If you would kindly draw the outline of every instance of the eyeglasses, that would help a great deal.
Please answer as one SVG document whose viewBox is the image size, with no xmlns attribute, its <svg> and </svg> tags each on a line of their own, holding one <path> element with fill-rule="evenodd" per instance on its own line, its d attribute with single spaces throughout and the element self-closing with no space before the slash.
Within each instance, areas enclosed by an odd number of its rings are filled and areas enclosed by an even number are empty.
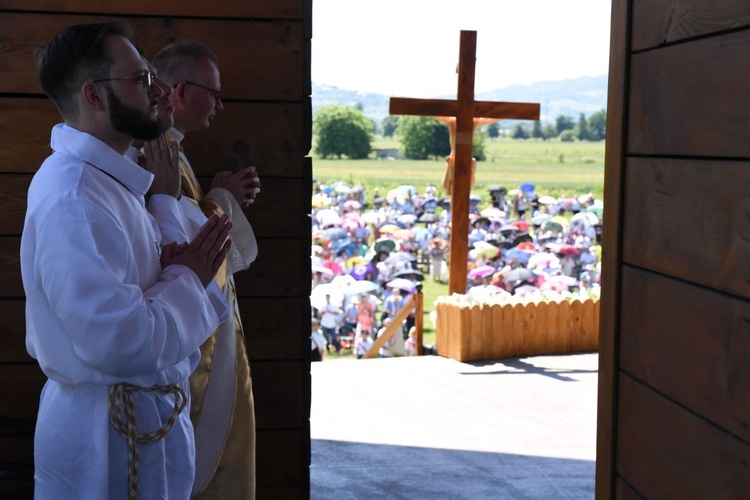
<svg viewBox="0 0 750 500">
<path fill-rule="evenodd" d="M 140 84 L 147 89 L 152 89 L 155 83 L 155 76 L 151 71 L 147 71 L 143 74 L 133 76 L 119 77 L 107 78 L 92 80 L 93 83 L 97 83 L 102 82 L 116 80 L 133 80 Z"/>
<path fill-rule="evenodd" d="M 185 80 L 185 83 L 191 85 L 199 87 L 209 91 L 210 94 L 216 103 L 217 102 L 222 99 L 221 98 L 221 93 L 220 91 L 194 82 Z"/>
</svg>

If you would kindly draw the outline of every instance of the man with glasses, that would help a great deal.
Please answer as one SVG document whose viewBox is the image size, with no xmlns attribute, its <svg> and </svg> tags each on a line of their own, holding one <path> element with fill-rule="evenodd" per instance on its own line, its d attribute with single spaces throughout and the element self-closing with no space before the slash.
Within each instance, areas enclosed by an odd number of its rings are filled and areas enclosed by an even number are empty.
<svg viewBox="0 0 750 500">
<path fill-rule="evenodd" d="M 191 415 L 195 425 L 196 447 L 196 477 L 193 494 L 203 499 L 212 498 L 253 499 L 255 494 L 255 418 L 250 371 L 232 273 L 247 269 L 257 256 L 257 246 L 252 229 L 243 212 L 254 200 L 260 189 L 260 183 L 254 167 L 246 167 L 236 172 L 222 171 L 216 174 L 207 193 L 203 191 L 184 152 L 180 150 L 181 187 L 183 203 L 194 203 L 206 215 L 229 214 L 233 225 L 231 235 L 233 246 L 227 259 L 227 267 L 216 276 L 234 313 L 233 319 L 221 324 L 216 332 L 201 348 L 203 358 L 191 378 Z M 218 61 L 212 51 L 200 43 L 187 40 L 170 44 L 157 53 L 152 62 L 160 79 L 172 87 L 173 125 L 168 134 L 180 143 L 186 134 L 209 127 L 216 113 L 223 109 Z"/>
<path fill-rule="evenodd" d="M 30 186 L 20 254 L 22 277 L 26 294 L 27 348 L 48 378 L 41 396 L 34 443 L 35 499 L 84 498 L 189 498 L 194 476 L 194 435 L 187 410 L 188 378 L 199 361 L 199 347 L 230 313 L 222 294 L 213 279 L 227 255 L 231 225 L 225 217 L 213 217 L 189 244 L 166 243 L 158 225 L 179 225 L 184 218 L 175 182 L 152 187 L 153 176 L 125 156 L 134 139 L 151 140 L 160 134 L 156 103 L 165 92 L 153 83 L 149 70 L 129 40 L 128 25 L 114 22 L 70 26 L 62 31 L 37 52 L 40 86 L 56 105 L 65 123 L 54 126 L 50 146 L 53 151 L 38 170 Z"/>
</svg>

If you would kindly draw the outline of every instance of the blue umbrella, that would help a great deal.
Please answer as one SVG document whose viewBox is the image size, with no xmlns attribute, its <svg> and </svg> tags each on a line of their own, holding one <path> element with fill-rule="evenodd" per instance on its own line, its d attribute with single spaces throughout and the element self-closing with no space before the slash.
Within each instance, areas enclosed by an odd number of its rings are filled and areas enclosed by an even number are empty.
<svg viewBox="0 0 750 500">
<path fill-rule="evenodd" d="M 526 264 L 530 258 L 530 254 L 527 252 L 513 248 L 506 252 L 504 256 L 507 262 L 515 258 L 518 262 L 522 264 Z"/>
<path fill-rule="evenodd" d="M 332 240 L 347 239 L 350 237 L 343 228 L 339 227 L 331 227 L 333 228 L 326 229 L 323 234 L 325 239 Z"/>
<path fill-rule="evenodd" d="M 334 254 L 338 256 L 343 253 L 346 253 L 348 257 L 353 257 L 359 253 L 359 243 L 355 242 L 349 242 L 343 241 L 343 243 L 335 249 Z"/>
<path fill-rule="evenodd" d="M 535 190 L 535 185 L 527 182 L 528 183 L 522 183 L 520 187 L 521 191 L 528 193 L 536 191 Z"/>
</svg>

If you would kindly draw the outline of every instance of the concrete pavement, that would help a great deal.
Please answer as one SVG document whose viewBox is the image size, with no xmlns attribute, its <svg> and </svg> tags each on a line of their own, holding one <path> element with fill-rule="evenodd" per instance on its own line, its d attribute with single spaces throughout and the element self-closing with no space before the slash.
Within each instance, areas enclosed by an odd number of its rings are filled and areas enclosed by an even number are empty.
<svg viewBox="0 0 750 500">
<path fill-rule="evenodd" d="M 312 439 L 311 498 L 318 500 L 371 499 L 515 499 L 594 499 L 596 423 L 597 354 L 584 354 L 514 358 L 484 362 L 462 363 L 438 356 L 364 360 L 343 360 L 312 363 L 311 435 Z"/>
</svg>

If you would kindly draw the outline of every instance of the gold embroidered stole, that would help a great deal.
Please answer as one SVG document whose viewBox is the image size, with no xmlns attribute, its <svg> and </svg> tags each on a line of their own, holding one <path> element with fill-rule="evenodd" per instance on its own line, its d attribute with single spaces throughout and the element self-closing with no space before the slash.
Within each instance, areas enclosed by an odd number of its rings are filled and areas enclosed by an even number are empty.
<svg viewBox="0 0 750 500">
<path fill-rule="evenodd" d="M 216 465 L 212 476 L 208 483 L 195 497 L 199 499 L 247 499 L 251 500 L 255 498 L 255 419 L 251 377 L 244 337 L 233 280 L 228 275 L 226 261 L 219 270 L 215 279 L 230 301 L 229 305 L 233 312 L 235 336 L 235 388 L 233 411 L 229 431 L 223 444 L 220 461 Z M 201 346 L 201 360 L 190 378 L 191 396 L 191 419 L 196 429 L 200 424 L 207 388 L 211 377 L 217 340 L 217 331 Z M 180 146 L 181 193 L 201 209 L 206 216 L 220 215 L 224 212 L 217 204 L 207 199 L 184 153 Z"/>
</svg>

